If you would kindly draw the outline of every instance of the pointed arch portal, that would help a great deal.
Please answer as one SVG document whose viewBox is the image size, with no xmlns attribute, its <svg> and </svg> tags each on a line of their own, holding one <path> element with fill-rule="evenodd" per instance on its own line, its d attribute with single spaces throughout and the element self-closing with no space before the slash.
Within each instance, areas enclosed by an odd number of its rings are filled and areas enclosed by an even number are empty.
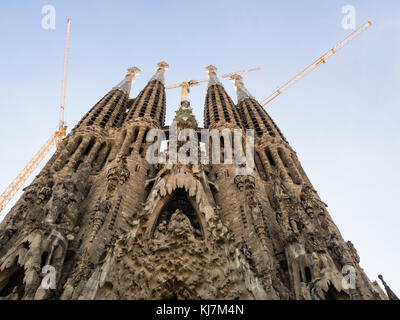
<svg viewBox="0 0 400 320">
<path fill-rule="evenodd" d="M 198 207 L 194 199 L 188 195 L 186 191 L 182 188 L 176 188 L 172 194 L 167 196 L 160 200 L 160 203 L 156 207 L 153 215 L 155 218 L 151 219 L 152 222 L 151 235 L 152 238 L 156 229 L 159 224 L 164 221 L 168 225 L 170 221 L 172 214 L 177 210 L 182 211 L 188 218 L 192 226 L 195 231 L 195 237 L 200 239 L 204 239 L 204 233 L 202 221 L 201 217 L 198 210 Z"/>
</svg>

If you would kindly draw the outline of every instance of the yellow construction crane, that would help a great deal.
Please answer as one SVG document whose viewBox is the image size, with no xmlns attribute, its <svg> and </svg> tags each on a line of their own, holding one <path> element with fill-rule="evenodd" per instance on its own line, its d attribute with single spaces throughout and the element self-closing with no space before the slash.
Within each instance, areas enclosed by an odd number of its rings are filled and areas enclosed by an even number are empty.
<svg viewBox="0 0 400 320">
<path fill-rule="evenodd" d="M 63 80 L 61 104 L 60 111 L 60 121 L 57 129 L 42 147 L 14 180 L 0 196 L 0 212 L 2 211 L 28 178 L 32 172 L 36 169 L 45 156 L 49 153 L 53 145 L 59 146 L 66 133 L 66 125 L 64 117 L 68 63 L 69 44 L 71 20 L 67 19 L 67 24 L 66 41 L 64 55 Z M 292 78 L 280 87 L 260 103 L 264 106 L 270 102 L 306 75 L 325 62 L 330 57 L 373 24 L 369 21 L 358 28 L 342 41 Z M 197 85 L 208 80 L 208 78 L 202 78 L 204 79 L 185 81 L 179 83 L 167 86 L 166 89 L 171 89 L 181 87 L 182 93 L 181 101 L 187 101 L 187 96 L 189 91 L 189 87 Z M 224 78 L 229 78 L 236 74 L 242 74 L 254 71 L 260 70 L 260 68 L 254 68 L 252 69 L 229 73 L 224 74 L 219 77 Z"/>
<path fill-rule="evenodd" d="M 208 78 L 204 78 L 197 80 L 183 81 L 183 82 L 170 85 L 166 86 L 165 89 L 167 90 L 176 88 L 181 87 L 181 101 L 187 101 L 187 97 L 189 92 L 189 88 L 196 85 L 200 84 L 200 83 L 208 81 Z M 219 77 L 224 78 L 228 78 L 235 74 L 244 74 L 249 72 L 258 71 L 261 69 L 258 66 L 257 68 L 253 68 L 251 69 L 228 73 L 223 74 Z"/>
<path fill-rule="evenodd" d="M 297 74 L 271 94 L 261 102 L 261 105 L 264 106 L 266 105 L 298 81 L 322 64 L 326 63 L 326 60 L 364 31 L 373 24 L 369 21 L 365 23 L 353 32 L 350 35 L 340 42 L 330 50 L 324 54 L 307 67 Z"/>
<path fill-rule="evenodd" d="M 50 151 L 54 145 L 58 147 L 66 133 L 67 126 L 64 117 L 66 90 L 68 67 L 69 46 L 71 25 L 71 20 L 67 18 L 67 26 L 65 43 L 63 72 L 62 89 L 60 112 L 60 120 L 57 129 L 40 149 L 0 196 L 0 212 L 4 209 L 18 191 L 37 167 Z"/>
</svg>

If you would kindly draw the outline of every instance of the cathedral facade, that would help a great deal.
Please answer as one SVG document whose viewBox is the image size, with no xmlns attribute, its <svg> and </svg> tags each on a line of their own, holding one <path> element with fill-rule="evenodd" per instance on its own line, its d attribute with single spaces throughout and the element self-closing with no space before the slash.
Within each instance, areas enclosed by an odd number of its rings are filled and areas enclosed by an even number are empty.
<svg viewBox="0 0 400 320">
<path fill-rule="evenodd" d="M 238 99 L 236 105 L 217 78 L 215 66 L 206 67 L 209 77 L 204 109 L 204 129 L 254 131 L 254 166 L 250 172 L 238 175 L 239 163 L 148 163 L 146 155 L 151 143 L 147 137 L 152 128 L 164 131 L 167 141 L 171 139 L 169 127 L 165 126 L 166 102 L 164 74 L 169 64 L 160 62 L 155 74 L 135 99 L 129 99 L 130 89 L 138 69 L 131 68 L 125 78 L 89 110 L 63 141 L 55 153 L 0 224 L 0 299 L 289 299 L 304 300 L 353 299 L 388 299 L 377 283 L 370 281 L 359 264 L 360 259 L 352 243 L 344 240 L 303 169 L 295 153 L 276 124 L 245 87 L 240 76 L 233 76 Z M 200 131 L 189 102 L 184 100 L 176 113 L 177 130 L 190 129 L 200 136 Z M 221 139 L 220 148 L 237 141 Z"/>
</svg>

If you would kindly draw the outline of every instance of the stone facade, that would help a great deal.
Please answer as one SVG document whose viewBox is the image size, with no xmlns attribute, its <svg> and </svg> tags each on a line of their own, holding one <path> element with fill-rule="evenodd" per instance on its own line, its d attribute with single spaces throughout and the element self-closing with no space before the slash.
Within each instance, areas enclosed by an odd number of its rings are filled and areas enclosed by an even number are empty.
<svg viewBox="0 0 400 320">
<path fill-rule="evenodd" d="M 344 240 L 301 166 L 297 156 L 276 125 L 262 107 L 246 90 L 239 76 L 234 77 L 239 100 L 236 106 L 216 76 L 216 67 L 208 66 L 209 80 L 205 104 L 204 127 L 210 129 L 255 129 L 255 168 L 249 175 L 236 175 L 238 164 L 149 164 L 145 158 L 149 144 L 146 140 L 147 131 L 156 128 L 167 131 L 164 122 L 166 108 L 164 72 L 168 65 L 164 62 L 158 64 L 157 72 L 135 99 L 129 99 L 130 86 L 138 69 L 133 67 L 124 80 L 103 97 L 82 119 L 64 140 L 59 148 L 8 214 L 0 226 L 0 297 L 6 299 L 309 299 L 388 299 L 376 282 L 372 283 L 359 265 L 360 259 L 352 243 Z M 189 128 L 199 130 L 188 101 L 183 101 L 176 115 L 178 129 Z M 45 266 L 53 266 L 55 271 L 55 288 L 45 289 L 41 283 L 48 274 L 42 273 Z M 344 267 L 354 271 L 354 287 L 344 287 Z"/>
</svg>

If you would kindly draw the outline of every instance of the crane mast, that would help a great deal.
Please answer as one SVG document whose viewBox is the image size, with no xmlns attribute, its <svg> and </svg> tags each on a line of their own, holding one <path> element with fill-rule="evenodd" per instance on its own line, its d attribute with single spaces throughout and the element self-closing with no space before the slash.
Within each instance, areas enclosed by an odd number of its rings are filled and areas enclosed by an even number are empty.
<svg viewBox="0 0 400 320">
<path fill-rule="evenodd" d="M 65 112 L 66 90 L 67 83 L 68 69 L 68 65 L 69 47 L 70 37 L 71 23 L 71 19 L 67 19 L 67 27 L 65 40 L 64 59 L 63 70 L 62 91 L 61 101 L 60 112 L 60 117 L 59 130 L 64 130 L 66 129 L 64 110 Z"/>
<path fill-rule="evenodd" d="M 28 163 L 13 181 L 1 195 L 0 198 L 0 213 L 8 203 L 18 191 L 29 177 L 32 173 L 38 166 L 43 159 L 48 153 L 57 141 L 57 132 L 55 132 L 40 149 Z"/>
<path fill-rule="evenodd" d="M 66 95 L 66 88 L 68 69 L 68 62 L 69 48 L 71 24 L 71 20 L 67 19 L 67 27 L 65 43 L 63 71 L 62 90 L 60 112 L 60 118 L 57 130 L 53 133 L 43 146 L 39 150 L 18 175 L 8 186 L 0 196 L 0 212 L 4 209 L 18 191 L 23 185 L 32 173 L 51 150 L 53 146 L 59 147 L 63 138 L 66 134 L 67 127 L 65 122 L 64 115 Z"/>
<path fill-rule="evenodd" d="M 38 166 L 43 159 L 50 151 L 53 145 L 59 146 L 66 133 L 67 128 L 64 116 L 66 95 L 66 89 L 68 69 L 69 42 L 70 38 L 71 20 L 67 19 L 67 26 L 64 55 L 62 90 L 60 113 L 60 119 L 58 128 L 24 168 L 14 180 L 0 196 L 0 212 L 3 210 L 13 197 L 26 181 L 31 174 Z M 330 57 L 364 31 L 373 24 L 369 21 L 361 26 L 339 43 L 281 86 L 260 103 L 264 106 L 280 95 L 281 93 L 289 88 L 309 73 L 325 62 Z M 185 81 L 164 87 L 166 90 L 181 87 L 182 101 L 186 101 L 190 87 L 209 80 L 207 78 L 203 78 L 198 80 Z M 254 71 L 260 70 L 260 68 L 254 68 L 252 69 L 223 74 L 220 76 L 223 78 L 228 78 L 236 74 L 242 74 Z"/>
<path fill-rule="evenodd" d="M 365 23 L 353 32 L 347 37 L 336 45 L 330 50 L 324 54 L 307 67 L 297 74 L 271 94 L 261 102 L 261 105 L 264 106 L 280 95 L 281 93 L 289 88 L 296 83 L 305 76 L 312 71 L 322 64 L 324 64 L 329 57 L 330 57 L 364 31 L 373 24 L 369 21 Z"/>
</svg>

